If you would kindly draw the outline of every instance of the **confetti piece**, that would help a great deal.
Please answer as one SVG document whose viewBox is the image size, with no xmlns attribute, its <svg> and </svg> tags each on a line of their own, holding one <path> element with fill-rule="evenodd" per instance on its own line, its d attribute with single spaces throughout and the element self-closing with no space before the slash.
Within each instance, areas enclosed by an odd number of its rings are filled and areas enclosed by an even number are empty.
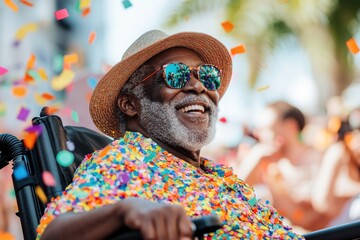
<svg viewBox="0 0 360 240">
<path fill-rule="evenodd" d="M 47 93 L 43 93 L 41 96 L 45 99 L 50 101 L 55 99 L 55 96 L 51 95 L 53 94 Z"/>
<path fill-rule="evenodd" d="M 75 146 L 73 142 L 71 141 L 66 141 L 67 149 L 70 151 L 74 151 L 75 150 Z"/>
<path fill-rule="evenodd" d="M 72 71 L 68 70 L 64 70 L 58 77 L 53 78 L 52 82 L 51 80 L 51 85 L 54 90 L 58 91 L 62 90 L 68 86 L 72 81 L 75 76 L 75 73 Z"/>
<path fill-rule="evenodd" d="M 70 152 L 66 150 L 63 150 L 57 153 L 59 154 L 56 155 L 56 159 L 59 165 L 64 166 L 62 167 L 67 167 L 71 165 L 73 163 L 74 159 L 74 155 Z"/>
<path fill-rule="evenodd" d="M 77 112 L 73 110 L 71 113 L 71 117 L 74 122 L 79 123 L 79 117 Z"/>
<path fill-rule="evenodd" d="M 68 12 L 66 8 L 59 10 L 55 12 L 55 16 L 57 20 L 61 20 L 66 18 L 70 16 L 69 15 Z"/>
<path fill-rule="evenodd" d="M 82 9 L 89 8 L 91 4 L 91 0 L 80 0 L 79 8 Z"/>
<path fill-rule="evenodd" d="M 234 27 L 234 25 L 229 21 L 225 21 L 221 23 L 222 26 L 225 31 L 226 33 L 227 31 L 227 33 L 232 31 Z"/>
<path fill-rule="evenodd" d="M 57 73 L 62 71 L 63 67 L 63 57 L 61 55 L 57 55 L 54 57 L 53 64 L 53 68 L 56 73 L 57 71 Z"/>
<path fill-rule="evenodd" d="M 34 98 L 36 102 L 39 106 L 44 106 L 42 107 L 46 106 L 47 102 L 47 100 L 42 97 L 41 94 L 37 93 L 34 93 Z"/>
<path fill-rule="evenodd" d="M 44 80 L 47 80 L 48 79 L 45 69 L 41 68 L 39 68 L 38 71 L 39 76 Z"/>
<path fill-rule="evenodd" d="M 94 89 L 96 86 L 98 82 L 98 80 L 94 77 L 90 77 L 87 79 L 87 83 L 91 89 Z"/>
<path fill-rule="evenodd" d="M 4 102 L 0 102 L 0 117 L 1 117 L 5 116 L 6 112 L 6 103 Z"/>
<path fill-rule="evenodd" d="M 85 97 L 88 103 L 90 103 L 91 95 L 92 97 L 92 92 L 88 92 Z"/>
<path fill-rule="evenodd" d="M 33 132 L 38 134 L 38 135 L 42 133 L 42 126 L 40 125 L 33 125 L 29 127 L 28 126 L 25 130 L 24 128 L 24 131 L 29 132 Z"/>
<path fill-rule="evenodd" d="M 34 148 L 38 135 L 36 132 L 27 132 L 25 135 L 25 136 L 23 141 L 26 148 L 31 150 L 32 149 Z"/>
<path fill-rule="evenodd" d="M 96 37 L 96 32 L 94 31 L 92 31 L 89 36 L 88 41 L 88 42 L 90 45 L 93 44 L 94 41 Z"/>
<path fill-rule="evenodd" d="M 101 158 L 105 156 L 106 154 L 107 156 L 107 152 L 111 149 L 111 146 L 109 145 L 107 146 L 100 151 L 98 157 Z"/>
<path fill-rule="evenodd" d="M 258 87 L 256 90 L 257 92 L 261 92 L 266 90 L 271 86 L 267 85 L 263 85 L 265 86 Z"/>
<path fill-rule="evenodd" d="M 26 108 L 22 107 L 21 108 L 17 116 L 17 119 L 22 121 L 26 121 L 27 117 L 29 116 L 30 110 Z"/>
<path fill-rule="evenodd" d="M 73 54 L 69 54 L 64 56 L 64 64 L 68 64 L 70 65 L 74 63 L 77 63 L 78 61 L 78 54 L 74 53 Z"/>
<path fill-rule="evenodd" d="M 36 186 L 35 188 L 35 192 L 38 197 L 43 203 L 47 203 L 47 198 L 43 190 L 40 186 Z"/>
<path fill-rule="evenodd" d="M 246 52 L 246 50 L 244 46 L 245 45 L 240 45 L 236 47 L 235 47 L 230 50 L 231 51 L 231 55 L 234 55 L 244 53 Z"/>
<path fill-rule="evenodd" d="M 34 6 L 33 5 L 32 3 L 25 0 L 21 0 L 19 1 L 25 5 L 29 6 L 30 7 Z"/>
<path fill-rule="evenodd" d="M 17 97 L 24 97 L 26 95 L 27 91 L 26 87 L 24 86 L 14 86 L 12 89 L 12 94 Z"/>
<path fill-rule="evenodd" d="M 84 17 L 88 15 L 91 11 L 91 9 L 89 8 L 87 8 L 82 11 L 82 16 Z"/>
<path fill-rule="evenodd" d="M 27 177 L 28 176 L 28 172 L 25 167 L 24 165 L 20 165 L 15 168 L 13 173 L 15 178 L 18 180 L 21 180 Z"/>
<path fill-rule="evenodd" d="M 56 184 L 56 182 L 52 174 L 50 174 L 52 173 L 48 171 L 44 171 L 42 174 L 42 178 L 45 185 L 50 186 L 55 186 Z"/>
<path fill-rule="evenodd" d="M 34 67 L 36 59 L 36 56 L 33 54 L 31 54 L 28 60 L 26 68 L 28 71 L 28 69 L 32 69 Z"/>
<path fill-rule="evenodd" d="M 0 66 L 0 76 L 5 75 L 8 71 L 5 67 Z"/>
<path fill-rule="evenodd" d="M 132 2 L 131 4 L 130 0 L 122 0 L 122 3 L 125 9 L 126 9 L 132 6 Z"/>
<path fill-rule="evenodd" d="M 11 9 L 15 12 L 18 12 L 18 8 L 17 5 L 16 5 L 11 1 L 13 0 L 4 0 L 5 4 Z"/>
<path fill-rule="evenodd" d="M 220 122 L 225 123 L 227 122 L 227 119 L 224 117 L 223 117 L 219 119 Z"/>
<path fill-rule="evenodd" d="M 60 110 L 58 109 L 60 108 L 49 106 L 46 110 L 47 115 L 52 115 Z"/>
<path fill-rule="evenodd" d="M 38 72 L 32 69 L 31 69 L 27 71 L 27 75 L 30 76 L 32 80 L 35 79 L 37 81 L 41 81 L 41 78 Z M 24 81 L 27 82 L 29 82 L 29 80 Z"/>
<path fill-rule="evenodd" d="M 34 32 L 38 30 L 38 25 L 34 23 L 29 23 L 24 25 L 18 29 L 15 35 L 15 37 L 17 41 L 23 40 L 30 32 Z"/>
<path fill-rule="evenodd" d="M 360 50 L 357 43 L 356 42 L 354 38 L 350 38 L 346 43 L 347 46 L 351 53 L 356 54 L 357 54 Z"/>
</svg>

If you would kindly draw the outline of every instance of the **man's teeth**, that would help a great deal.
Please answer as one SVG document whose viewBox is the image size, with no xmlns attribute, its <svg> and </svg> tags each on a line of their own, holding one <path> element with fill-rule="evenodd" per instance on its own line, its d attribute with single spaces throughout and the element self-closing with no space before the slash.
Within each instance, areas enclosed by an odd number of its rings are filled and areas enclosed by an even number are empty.
<svg viewBox="0 0 360 240">
<path fill-rule="evenodd" d="M 191 111 L 199 111 L 203 113 L 205 112 L 205 110 L 204 106 L 200 105 L 189 105 L 191 106 L 187 106 L 180 109 L 183 113 Z"/>
</svg>

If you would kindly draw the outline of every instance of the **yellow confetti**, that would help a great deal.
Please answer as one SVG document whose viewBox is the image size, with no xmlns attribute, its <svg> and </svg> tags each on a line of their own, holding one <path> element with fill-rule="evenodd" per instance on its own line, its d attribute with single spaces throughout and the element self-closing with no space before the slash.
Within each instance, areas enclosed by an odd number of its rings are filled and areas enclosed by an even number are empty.
<svg viewBox="0 0 360 240">
<path fill-rule="evenodd" d="M 36 31 L 38 29 L 38 25 L 34 23 L 28 23 L 30 24 L 26 24 L 21 27 L 17 31 L 15 37 L 18 40 L 23 40 L 26 36 L 28 33 Z"/>
<path fill-rule="evenodd" d="M 64 56 L 64 63 L 66 64 L 70 64 L 77 63 L 78 61 L 78 55 L 75 53 L 71 54 L 69 54 Z"/>
<path fill-rule="evenodd" d="M 43 190 L 40 186 L 36 186 L 35 190 L 36 194 L 43 203 L 47 203 L 47 198 Z"/>
<path fill-rule="evenodd" d="M 0 102 L 0 117 L 4 116 L 6 112 L 6 106 L 5 102 Z"/>
<path fill-rule="evenodd" d="M 48 101 L 44 98 L 43 97 L 41 94 L 35 93 L 34 94 L 34 98 L 37 104 L 41 106 L 45 106 L 47 102 Z"/>
<path fill-rule="evenodd" d="M 59 91 L 63 90 L 65 88 L 71 83 L 75 76 L 75 74 L 73 71 L 69 70 L 63 70 L 63 72 L 58 76 L 53 78 L 53 79 L 51 82 L 51 86 L 54 90 Z"/>
<path fill-rule="evenodd" d="M 12 2 L 12 0 L 4 0 L 5 4 L 11 9 L 15 12 L 18 12 L 18 8 L 17 5 Z"/>
<path fill-rule="evenodd" d="M 89 8 L 91 4 L 91 0 L 80 0 L 80 9 L 82 9 Z"/>
<path fill-rule="evenodd" d="M 47 80 L 48 79 L 45 69 L 41 68 L 39 68 L 38 71 L 39 76 L 44 80 Z"/>
<path fill-rule="evenodd" d="M 259 92 L 267 90 L 270 86 L 269 85 L 266 85 L 259 87 L 255 90 Z"/>
</svg>

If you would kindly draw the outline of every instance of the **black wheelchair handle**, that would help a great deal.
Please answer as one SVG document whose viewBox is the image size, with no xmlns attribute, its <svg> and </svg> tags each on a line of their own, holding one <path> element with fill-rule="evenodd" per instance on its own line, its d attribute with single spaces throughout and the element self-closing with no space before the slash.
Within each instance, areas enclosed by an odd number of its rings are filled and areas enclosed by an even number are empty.
<svg viewBox="0 0 360 240">
<path fill-rule="evenodd" d="M 202 238 L 204 234 L 213 232 L 217 230 L 223 226 L 222 222 L 220 220 L 217 216 L 212 215 L 210 216 L 206 216 L 198 218 L 192 220 L 196 228 L 194 232 L 194 237 L 198 237 L 200 239 Z M 135 230 L 127 229 L 121 229 L 111 236 L 108 240 L 126 240 L 130 239 L 135 240 L 142 240 L 142 237 L 139 231 Z"/>
</svg>

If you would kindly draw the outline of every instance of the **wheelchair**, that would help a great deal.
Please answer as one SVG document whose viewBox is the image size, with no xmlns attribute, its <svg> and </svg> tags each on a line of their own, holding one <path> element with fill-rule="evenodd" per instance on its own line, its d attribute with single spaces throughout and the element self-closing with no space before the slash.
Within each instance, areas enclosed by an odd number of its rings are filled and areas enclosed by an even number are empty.
<svg viewBox="0 0 360 240">
<path fill-rule="evenodd" d="M 36 194 L 36 187 L 40 186 L 43 190 L 48 200 L 61 194 L 62 191 L 71 183 L 75 170 L 79 166 L 85 155 L 93 152 L 104 147 L 108 144 L 113 141 L 113 139 L 89 129 L 83 127 L 67 126 L 63 126 L 61 119 L 55 115 L 48 115 L 46 106 L 40 113 L 40 117 L 36 117 L 32 119 L 32 126 L 40 131 L 35 144 L 31 150 L 26 148 L 23 139 L 22 141 L 10 134 L 0 134 L 0 169 L 4 167 L 12 161 L 13 169 L 12 179 L 19 211 L 15 214 L 20 218 L 23 234 L 25 240 L 36 239 L 36 229 L 43 214 L 47 203 L 42 201 Z M 360 239 L 360 221 L 350 223 L 309 233 L 303 235 L 306 240 L 318 240 L 322 239 L 331 240 L 335 240 Z M 213 232 L 222 227 L 221 221 L 215 216 L 208 216 L 192 220 L 196 228 L 194 236 L 201 240 L 206 233 Z M 56 160 L 56 156 L 58 152 L 68 149 L 67 142 L 74 143 L 74 160 L 70 166 L 66 167 L 60 166 Z M 108 239 L 114 240 L 131 239 L 141 239 L 141 234 L 137 231 L 126 229 L 120 229 Z M 51 186 L 47 186 L 42 179 L 42 174 L 45 170 L 49 172 L 54 176 L 55 184 Z M 20 169 L 25 172 L 24 177 L 20 179 L 13 174 Z"/>
</svg>

